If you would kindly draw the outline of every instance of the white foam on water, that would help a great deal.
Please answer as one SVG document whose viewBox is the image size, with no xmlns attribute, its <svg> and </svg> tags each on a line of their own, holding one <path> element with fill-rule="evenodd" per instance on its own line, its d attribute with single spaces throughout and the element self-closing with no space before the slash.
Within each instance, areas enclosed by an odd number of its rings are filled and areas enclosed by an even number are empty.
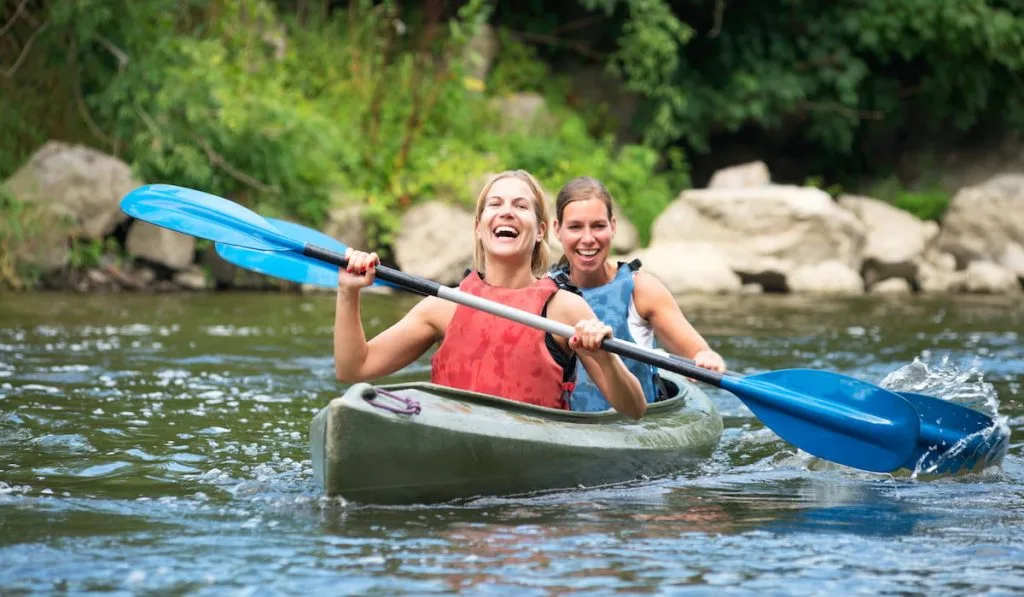
<svg viewBox="0 0 1024 597">
<path fill-rule="evenodd" d="M 999 399 L 994 386 L 985 381 L 979 358 L 966 370 L 951 361 L 947 355 L 936 368 L 916 357 L 913 362 L 894 371 L 885 376 L 879 385 L 884 388 L 897 391 L 909 391 L 933 396 L 977 410 L 991 417 L 998 416 Z"/>
<path fill-rule="evenodd" d="M 19 387 L 21 390 L 30 391 L 39 391 L 44 392 L 50 394 L 56 394 L 60 393 L 60 389 L 56 387 L 37 384 L 27 384 Z"/>
<path fill-rule="evenodd" d="M 54 337 L 59 335 L 64 332 L 64 328 L 60 327 L 53 326 L 47 325 L 40 325 L 35 328 L 34 332 L 38 335 L 48 337 Z"/>
<path fill-rule="evenodd" d="M 231 337 L 244 337 L 259 336 L 265 333 L 259 328 L 248 326 L 214 325 L 203 328 L 203 331 L 210 336 Z"/>
<path fill-rule="evenodd" d="M 179 369 L 162 369 L 154 372 L 153 375 L 158 378 L 167 380 L 174 379 L 180 379 L 192 377 L 192 373 L 188 371 Z"/>
<path fill-rule="evenodd" d="M 984 443 L 994 436 L 1009 437 L 1010 429 L 1008 418 L 1000 415 L 998 394 L 993 384 L 986 381 L 978 358 L 966 369 L 952 362 L 947 355 L 936 368 L 917 358 L 911 363 L 887 375 L 878 385 L 891 390 L 915 392 L 932 396 L 978 411 L 992 418 L 993 425 L 961 439 L 940 458 L 926 466 L 926 456 L 922 457 L 912 473 L 912 477 L 931 474 L 940 470 L 945 463 L 957 458 L 967 449 L 977 444 L 979 440 Z"/>
<path fill-rule="evenodd" d="M 43 370 L 55 372 L 76 372 L 74 371 L 82 372 L 90 370 L 92 368 L 88 365 L 83 365 L 65 365 L 51 366 L 43 369 Z"/>
</svg>

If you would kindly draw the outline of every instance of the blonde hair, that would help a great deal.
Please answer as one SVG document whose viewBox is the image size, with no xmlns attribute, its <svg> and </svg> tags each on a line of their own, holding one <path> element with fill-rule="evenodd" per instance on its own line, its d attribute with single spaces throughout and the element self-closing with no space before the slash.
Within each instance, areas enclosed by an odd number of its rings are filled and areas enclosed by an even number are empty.
<svg viewBox="0 0 1024 597">
<path fill-rule="evenodd" d="M 534 246 L 531 258 L 531 269 L 534 275 L 539 278 L 546 274 L 550 264 L 550 260 L 547 239 L 548 216 L 546 203 L 540 185 L 533 175 L 524 170 L 519 169 L 500 172 L 492 177 L 482 189 L 477 200 L 474 219 L 474 228 L 478 225 L 488 196 L 493 185 L 498 181 L 505 178 L 513 178 L 523 181 L 531 190 L 534 196 L 534 210 L 538 223 L 538 228 L 543 227 L 544 235 Z M 482 241 L 476 237 L 473 258 L 474 269 L 480 272 L 484 272 L 484 251 Z"/>
<path fill-rule="evenodd" d="M 556 218 L 560 225 L 564 224 L 563 219 L 565 207 L 572 202 L 593 199 L 597 199 L 603 203 L 607 210 L 608 219 L 613 220 L 613 200 L 611 194 L 600 180 L 587 176 L 581 176 L 568 181 L 560 190 L 557 196 L 555 204 Z M 563 254 L 558 263 L 559 268 L 569 264 L 567 257 Z"/>
</svg>

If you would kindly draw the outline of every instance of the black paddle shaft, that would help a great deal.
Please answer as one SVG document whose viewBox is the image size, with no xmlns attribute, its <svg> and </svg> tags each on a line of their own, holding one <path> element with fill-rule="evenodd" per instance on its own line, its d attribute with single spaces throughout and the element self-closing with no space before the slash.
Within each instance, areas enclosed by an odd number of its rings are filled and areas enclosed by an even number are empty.
<svg viewBox="0 0 1024 597">
<path fill-rule="evenodd" d="M 376 268 L 376 277 L 421 295 L 428 296 L 437 296 L 443 286 L 439 283 L 405 273 L 379 264 Z M 339 253 L 312 245 L 306 244 L 302 252 L 308 257 L 336 265 L 341 268 L 347 268 L 347 259 Z"/>
<path fill-rule="evenodd" d="M 642 347 L 638 345 L 615 338 L 606 338 L 602 344 L 603 348 L 613 353 L 649 364 L 659 369 L 663 369 L 687 376 L 717 387 L 721 387 L 723 373 L 714 371 L 700 367 L 687 360 L 682 359 L 674 355 L 663 353 Z"/>
<path fill-rule="evenodd" d="M 383 266 L 377 265 L 376 276 L 382 280 L 425 296 L 434 296 L 472 307 L 567 338 L 575 333 L 571 326 L 460 291 L 435 282 Z M 606 338 L 602 343 L 602 348 L 612 353 L 646 363 L 658 368 L 682 374 L 720 388 L 724 374 L 696 366 L 690 361 L 615 338 Z M 302 251 L 304 255 L 344 268 L 348 266 L 346 258 L 339 253 L 307 244 Z"/>
</svg>

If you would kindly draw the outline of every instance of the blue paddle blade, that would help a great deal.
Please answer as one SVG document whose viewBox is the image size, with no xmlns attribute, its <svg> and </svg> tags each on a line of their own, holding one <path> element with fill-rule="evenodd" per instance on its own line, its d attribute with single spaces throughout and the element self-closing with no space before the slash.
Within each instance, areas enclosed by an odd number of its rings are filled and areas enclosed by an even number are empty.
<svg viewBox="0 0 1024 597">
<path fill-rule="evenodd" d="M 220 197 L 191 189 L 171 185 L 155 184 L 140 187 L 127 194 L 120 203 L 121 210 L 131 217 L 182 233 L 222 243 L 266 251 L 302 250 L 303 244 L 285 236 L 256 213 L 238 204 Z"/>
<path fill-rule="evenodd" d="M 892 392 L 852 377 L 830 372 L 808 369 L 788 369 L 741 377 L 723 377 L 721 386 L 741 399 L 760 420 L 784 440 L 816 456 L 852 467 L 875 472 L 892 472 L 904 466 L 917 448 L 920 426 L 918 412 L 911 403 Z"/>
<path fill-rule="evenodd" d="M 1001 463 L 1008 450 L 1009 433 L 1007 428 L 996 423 L 989 417 L 975 410 L 931 396 L 909 392 L 898 392 L 901 396 L 912 404 L 921 415 L 921 435 L 917 447 L 909 460 L 904 464 L 904 468 L 927 475 L 977 471 Z"/>
<path fill-rule="evenodd" d="M 265 251 L 217 243 L 216 250 L 221 257 L 236 266 L 300 284 L 309 284 L 327 288 L 336 288 L 338 283 L 338 267 L 334 265 L 293 252 Z M 283 234 L 295 240 L 344 255 L 347 246 L 329 235 L 298 224 L 268 217 L 264 218 Z M 375 285 L 395 287 L 393 285 L 376 279 Z"/>
</svg>

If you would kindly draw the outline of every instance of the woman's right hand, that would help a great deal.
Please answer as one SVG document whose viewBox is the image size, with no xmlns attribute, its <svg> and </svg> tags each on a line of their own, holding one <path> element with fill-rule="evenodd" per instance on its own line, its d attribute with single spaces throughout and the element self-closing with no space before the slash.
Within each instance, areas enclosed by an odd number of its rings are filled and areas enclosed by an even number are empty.
<svg viewBox="0 0 1024 597">
<path fill-rule="evenodd" d="M 345 253 L 347 268 L 339 268 L 338 283 L 339 289 L 346 289 L 355 290 L 372 285 L 375 279 L 375 267 L 381 263 L 377 253 L 367 253 L 348 248 Z"/>
</svg>

